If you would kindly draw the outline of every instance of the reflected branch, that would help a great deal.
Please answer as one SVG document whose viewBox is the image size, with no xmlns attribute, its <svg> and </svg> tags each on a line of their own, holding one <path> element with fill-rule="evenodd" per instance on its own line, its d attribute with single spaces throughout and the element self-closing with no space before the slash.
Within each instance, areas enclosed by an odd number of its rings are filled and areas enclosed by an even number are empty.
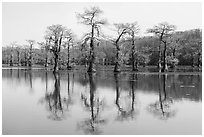
<svg viewBox="0 0 204 137">
<path fill-rule="evenodd" d="M 126 103 L 127 99 L 126 100 L 122 99 L 124 100 L 120 99 L 119 83 L 118 80 L 118 73 L 114 73 L 114 77 L 116 86 L 116 99 L 115 103 L 118 109 L 118 115 L 116 119 L 120 121 L 126 120 L 130 119 L 128 118 L 134 119 L 136 113 L 135 108 L 135 93 L 134 86 L 135 74 L 132 75 L 132 80 L 130 80 L 130 85 L 131 89 L 130 92 L 130 96 L 127 98 L 132 102 L 129 104 L 130 106 L 129 108 L 128 104 L 124 107 L 121 106 L 123 100 L 124 103 Z M 126 107 L 127 109 L 127 110 L 125 109 Z"/>
<path fill-rule="evenodd" d="M 91 73 L 88 74 L 89 78 L 89 85 L 90 87 L 89 98 L 88 100 L 88 95 L 82 93 L 81 96 L 81 100 L 83 104 L 85 109 L 91 113 L 90 118 L 88 118 L 82 121 L 78 124 L 79 129 L 83 129 L 86 134 L 100 134 L 102 131 L 99 129 L 101 124 L 105 124 L 106 122 L 106 120 L 105 119 L 101 119 L 100 114 L 102 112 L 103 106 L 104 101 L 100 101 L 100 99 L 95 97 L 96 95 L 95 96 L 96 91 L 96 87 L 95 83 L 93 79 L 93 74 Z"/>
<path fill-rule="evenodd" d="M 175 116 L 176 112 L 175 110 L 171 110 L 171 104 L 173 104 L 173 100 L 172 99 L 167 97 L 166 87 L 167 75 L 165 74 L 166 75 L 162 75 L 162 79 L 160 74 L 159 76 L 158 74 L 159 83 L 158 81 L 159 93 L 159 101 L 158 101 L 154 103 L 149 105 L 148 111 L 152 113 L 157 117 L 159 117 L 161 119 L 165 120 L 167 119 Z M 163 95 L 162 97 L 161 87 L 161 83 L 163 83 Z"/>
</svg>

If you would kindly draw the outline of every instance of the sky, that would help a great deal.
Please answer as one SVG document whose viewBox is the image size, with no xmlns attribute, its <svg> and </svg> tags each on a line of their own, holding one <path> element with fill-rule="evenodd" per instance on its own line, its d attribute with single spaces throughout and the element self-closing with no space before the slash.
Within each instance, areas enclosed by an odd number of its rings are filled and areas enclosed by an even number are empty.
<svg viewBox="0 0 204 137">
<path fill-rule="evenodd" d="M 105 35 L 110 35 L 114 36 L 113 25 L 115 23 L 129 23 L 137 21 L 140 27 L 140 32 L 137 36 L 142 36 L 146 35 L 146 29 L 151 28 L 161 22 L 167 22 L 177 26 L 177 30 L 186 30 L 198 28 L 202 28 L 202 2 L 177 2 L 171 3 L 167 2 L 161 3 L 163 2 L 143 2 L 114 2 L 92 3 L 84 2 L 86 3 L 79 2 L 75 3 L 71 2 L 38 2 L 34 3 L 30 2 L 8 2 L 10 3 L 2 2 L 2 43 L 4 47 L 15 41 L 19 44 L 26 44 L 26 40 L 31 39 L 35 40 L 38 42 L 44 41 L 43 37 L 44 37 L 47 26 L 54 24 L 61 24 L 72 30 L 76 35 L 79 40 L 86 32 L 89 28 L 82 24 L 80 24 L 76 17 L 76 13 L 83 13 L 84 9 L 92 6 L 96 6 L 103 10 L 101 17 L 107 19 L 108 25 L 104 26 L 102 30 Z"/>
</svg>

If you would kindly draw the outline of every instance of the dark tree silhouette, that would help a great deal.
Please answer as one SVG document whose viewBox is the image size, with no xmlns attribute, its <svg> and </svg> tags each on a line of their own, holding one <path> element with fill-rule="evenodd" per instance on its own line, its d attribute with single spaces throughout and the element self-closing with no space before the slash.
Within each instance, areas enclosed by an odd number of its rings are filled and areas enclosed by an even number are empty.
<svg viewBox="0 0 204 137">
<path fill-rule="evenodd" d="M 89 78 L 89 82 L 90 90 L 89 95 L 89 101 L 87 96 L 83 94 L 81 94 L 81 99 L 86 110 L 90 111 L 91 115 L 91 117 L 87 119 L 86 119 L 79 124 L 79 128 L 82 128 L 86 134 L 100 134 L 101 132 L 99 128 L 99 127 L 101 124 L 105 124 L 106 120 L 105 119 L 101 119 L 100 114 L 102 110 L 103 105 L 103 101 L 102 101 L 98 98 L 95 97 L 95 95 L 96 87 L 95 82 L 93 78 L 93 74 L 91 73 L 88 74 Z"/>
<path fill-rule="evenodd" d="M 89 9 L 87 9 L 83 12 L 85 13 L 79 14 L 77 15 L 78 19 L 82 22 L 80 23 L 87 25 L 91 27 L 91 32 L 86 34 L 84 38 L 84 42 L 87 43 L 89 40 L 90 42 L 90 51 L 89 64 L 87 72 L 94 72 L 95 70 L 95 62 L 94 41 L 99 40 L 98 36 L 99 37 L 101 25 L 107 24 L 105 23 L 107 22 L 103 19 L 98 19 L 98 17 L 101 13 L 102 15 L 102 10 L 97 7 L 92 7 Z"/>
<path fill-rule="evenodd" d="M 174 101 L 170 98 L 168 98 L 166 90 L 166 86 L 167 76 L 166 74 L 162 75 L 162 79 L 160 74 L 159 76 L 158 74 L 159 83 L 158 81 L 159 95 L 159 101 L 158 101 L 154 103 L 149 105 L 149 109 L 148 110 L 156 116 L 160 118 L 160 119 L 164 119 L 164 120 L 172 117 L 175 116 L 176 112 L 175 110 L 171 110 L 171 105 L 173 102 Z M 162 93 L 161 88 L 163 91 L 163 95 L 162 97 Z M 161 84 L 162 82 L 162 86 Z"/>
<path fill-rule="evenodd" d="M 131 88 L 130 93 L 130 97 L 129 99 L 131 100 L 131 104 L 130 105 L 132 106 L 128 107 L 131 109 L 125 110 L 120 104 L 120 93 L 119 88 L 118 73 L 115 73 L 114 76 L 116 87 L 116 99 L 115 103 L 118 109 L 119 113 L 118 117 L 117 115 L 117 120 L 127 120 L 129 118 L 133 119 L 134 118 L 136 113 L 135 106 L 135 90 L 134 83 L 136 79 L 136 75 L 134 74 L 130 75 L 132 76 L 130 80 L 130 86 Z"/>
<path fill-rule="evenodd" d="M 166 22 L 162 22 L 164 23 L 160 23 L 152 28 L 153 29 L 148 29 L 147 32 L 152 33 L 156 35 L 158 35 L 160 43 L 159 48 L 159 59 L 158 64 L 159 72 L 163 72 L 168 71 L 168 68 L 166 60 L 167 53 L 166 49 L 167 51 L 167 39 L 170 37 L 171 33 L 177 28 L 173 25 L 170 25 Z M 162 64 L 162 54 L 161 47 L 162 43 L 164 44 L 163 57 L 163 67 Z"/>
<path fill-rule="evenodd" d="M 119 24 L 114 24 L 114 25 L 117 30 L 118 35 L 116 39 L 114 40 L 114 44 L 116 47 L 115 63 L 114 72 L 119 72 L 120 71 L 120 67 L 119 69 L 120 65 L 120 57 L 121 59 L 120 54 L 120 47 L 119 42 L 123 35 L 127 33 L 128 31 L 128 30 L 127 26 L 121 23 Z"/>
<path fill-rule="evenodd" d="M 128 33 L 131 37 L 131 46 L 132 44 L 131 53 L 131 57 L 132 71 L 138 71 L 138 62 L 139 64 L 138 59 L 137 50 L 135 45 L 135 41 L 136 35 L 139 31 L 139 27 L 137 23 L 138 22 L 133 22 L 135 23 L 127 23 L 126 25 L 128 29 Z"/>
<path fill-rule="evenodd" d="M 68 32 L 69 30 L 65 27 L 61 25 L 57 24 L 58 25 L 52 25 L 47 27 L 46 36 L 44 37 L 49 39 L 49 50 L 53 53 L 54 57 L 54 72 L 58 72 L 59 70 L 59 59 L 62 46 L 64 43 L 66 38 L 69 33 Z"/>
<path fill-rule="evenodd" d="M 32 52 L 33 48 L 34 43 L 35 45 L 35 40 L 26 40 L 29 44 L 29 62 L 28 63 L 29 67 L 32 67 L 33 61 L 33 50 Z"/>
</svg>

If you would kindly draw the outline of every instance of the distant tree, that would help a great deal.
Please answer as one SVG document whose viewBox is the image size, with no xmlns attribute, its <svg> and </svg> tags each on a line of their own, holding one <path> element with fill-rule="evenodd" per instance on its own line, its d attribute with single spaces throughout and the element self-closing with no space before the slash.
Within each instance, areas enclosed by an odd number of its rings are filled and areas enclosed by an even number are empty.
<svg viewBox="0 0 204 137">
<path fill-rule="evenodd" d="M 50 45 L 50 40 L 52 39 L 46 38 L 46 42 L 38 42 L 38 43 L 41 47 L 41 48 L 43 51 L 43 60 L 45 57 L 45 61 L 44 66 L 47 67 L 48 67 L 48 56 Z"/>
<path fill-rule="evenodd" d="M 179 63 L 178 56 L 180 53 L 178 51 L 183 47 L 181 47 L 183 32 L 176 32 L 173 34 L 172 35 L 170 39 L 169 50 L 170 55 L 168 56 L 167 57 L 167 61 L 171 68 L 175 69 L 177 64 Z"/>
<path fill-rule="evenodd" d="M 13 66 L 14 64 L 13 60 L 14 62 L 14 52 L 17 45 L 17 42 L 15 41 L 13 42 L 11 42 L 9 46 L 10 47 L 9 50 L 10 48 L 9 55 L 10 53 L 10 58 L 9 62 L 10 66 Z"/>
<path fill-rule="evenodd" d="M 131 57 L 132 71 L 137 71 L 138 69 L 138 57 L 136 49 L 135 42 L 136 34 L 137 34 L 139 30 L 139 26 L 138 26 L 137 22 L 133 22 L 135 23 L 127 23 L 126 25 L 128 29 L 128 33 L 131 37 L 131 44 L 132 42 L 131 46 L 132 44 L 131 53 Z"/>
<path fill-rule="evenodd" d="M 65 36 L 66 41 L 64 45 L 65 49 L 67 46 L 67 69 L 70 69 L 71 68 L 70 63 L 70 50 L 71 42 L 73 45 L 73 40 L 74 36 L 72 32 L 70 31 L 72 30 L 67 30 Z"/>
<path fill-rule="evenodd" d="M 17 66 L 20 66 L 21 64 L 21 48 L 19 44 L 15 49 L 16 49 L 17 57 Z"/>
<path fill-rule="evenodd" d="M 166 22 L 162 22 L 164 23 L 160 23 L 152 28 L 153 29 L 148 29 L 147 32 L 152 33 L 158 36 L 159 36 L 159 42 L 160 40 L 159 49 L 159 59 L 158 64 L 159 72 L 164 72 L 168 70 L 166 59 L 167 47 L 167 38 L 169 38 L 171 33 L 175 30 L 176 27 L 174 25 L 170 25 Z M 162 56 L 161 47 L 162 43 L 164 44 L 163 57 L 163 68 L 162 65 Z"/>
<path fill-rule="evenodd" d="M 182 39 L 183 41 L 183 51 L 184 55 L 183 57 L 189 60 L 190 58 L 191 62 L 191 66 L 194 67 L 196 64 L 198 68 L 201 68 L 201 63 L 202 63 L 201 59 L 202 51 L 202 31 L 199 29 L 194 29 L 196 30 L 192 30 L 184 32 L 184 35 Z"/>
<path fill-rule="evenodd" d="M 29 44 L 29 65 L 28 63 L 29 67 L 32 67 L 33 59 L 33 45 L 35 44 L 35 40 L 26 40 Z"/>
<path fill-rule="evenodd" d="M 23 63 L 23 66 L 27 66 L 29 63 L 29 51 L 27 45 L 23 45 L 23 60 L 22 58 L 21 63 Z"/>
<path fill-rule="evenodd" d="M 98 40 L 97 36 L 98 37 L 100 33 L 101 24 L 102 25 L 106 24 L 106 21 L 103 19 L 98 19 L 98 16 L 103 12 L 97 7 L 91 7 L 90 9 L 86 9 L 83 14 L 77 14 L 78 19 L 82 22 L 80 23 L 87 25 L 91 27 L 91 32 L 87 33 L 84 37 L 84 41 L 86 44 L 89 40 L 90 42 L 90 50 L 89 61 L 88 72 L 94 72 L 95 70 L 94 65 L 95 67 L 95 58 L 94 45 L 94 41 Z"/>
</svg>

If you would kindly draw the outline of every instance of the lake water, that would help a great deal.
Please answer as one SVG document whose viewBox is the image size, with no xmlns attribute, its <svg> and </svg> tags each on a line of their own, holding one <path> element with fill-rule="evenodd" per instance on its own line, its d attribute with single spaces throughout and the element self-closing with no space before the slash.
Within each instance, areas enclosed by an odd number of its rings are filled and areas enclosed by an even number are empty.
<svg viewBox="0 0 204 137">
<path fill-rule="evenodd" d="M 94 74 L 89 74 L 85 72 L 77 71 L 61 72 L 58 74 L 54 74 L 50 71 L 37 69 L 33 70 L 17 69 L 3 69 L 2 72 L 2 133 L 5 134 L 109 134 L 134 134 L 138 135 L 143 134 L 202 134 L 202 77 L 201 73 L 170 73 L 166 74 L 152 73 L 133 73 L 123 72 L 114 74 L 110 71 L 101 71 Z"/>
</svg>

